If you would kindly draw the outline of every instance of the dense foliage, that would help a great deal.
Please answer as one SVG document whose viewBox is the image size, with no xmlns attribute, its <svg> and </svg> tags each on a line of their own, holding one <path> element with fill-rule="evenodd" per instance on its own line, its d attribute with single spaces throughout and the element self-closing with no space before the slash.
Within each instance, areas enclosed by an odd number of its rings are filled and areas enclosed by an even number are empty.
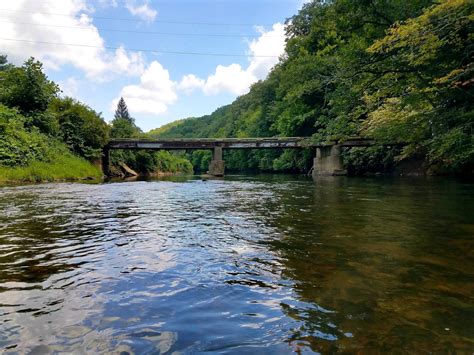
<svg viewBox="0 0 474 355">
<path fill-rule="evenodd" d="M 100 147 L 108 139 L 108 127 L 99 115 L 84 105 L 72 99 L 59 97 L 59 87 L 44 74 L 41 63 L 31 58 L 19 67 L 8 63 L 6 56 L 2 55 L 0 59 L 0 181 L 17 180 L 39 181 L 43 180 L 84 178 L 101 176 L 100 170 L 85 159 L 96 159 L 100 157 Z"/>
<path fill-rule="evenodd" d="M 90 159 L 95 159 L 101 156 L 102 148 L 108 141 L 109 132 L 109 128 L 99 114 L 80 102 L 71 98 L 68 97 L 64 98 L 57 98 L 53 99 L 49 106 L 48 112 L 57 119 L 60 129 L 58 136 L 73 152 L 83 157 Z"/>
<path fill-rule="evenodd" d="M 473 109 L 473 37 L 474 3 L 462 0 L 450 0 L 429 8 L 419 17 L 392 26 L 385 37 L 372 44 L 367 51 L 372 57 L 368 69 L 372 74 L 365 80 L 366 90 L 364 101 L 368 109 L 368 119 L 364 125 L 365 130 L 370 134 L 383 140 L 396 141 L 404 141 L 410 143 L 403 151 L 404 156 L 419 153 L 426 154 L 428 160 L 444 169 L 459 170 L 472 164 L 474 157 L 473 130 L 474 114 Z"/>
<path fill-rule="evenodd" d="M 98 163 L 102 153 L 102 149 L 109 139 L 109 134 L 113 137 L 136 137 L 142 134 L 130 116 L 123 98 L 120 103 L 111 128 L 103 119 L 101 115 L 82 103 L 72 98 L 59 96 L 59 87 L 44 74 L 41 63 L 31 58 L 19 67 L 9 64 L 4 54 L 0 58 L 0 181 L 19 180 L 36 181 L 58 179 L 69 179 L 101 176 L 100 170 L 89 162 Z M 129 152 L 118 156 L 118 162 L 129 161 L 139 170 L 149 173 L 159 170 L 174 172 L 183 171 L 188 172 L 192 171 L 192 167 L 186 159 L 167 153 L 154 154 L 143 152 L 135 153 Z"/>
<path fill-rule="evenodd" d="M 47 153 L 49 146 L 46 137 L 37 130 L 27 130 L 25 127 L 26 117 L 22 116 L 17 110 L 8 108 L 0 104 L 0 135 L 2 139 L 2 143 L 0 146 L 0 157 L 1 165 L 10 167 L 19 166 L 24 166 L 32 161 L 45 159 L 48 155 Z"/>
<path fill-rule="evenodd" d="M 23 66 L 17 67 L 6 63 L 6 57 L 2 56 L 4 63 L 0 72 L 0 102 L 4 107 L 12 108 L 16 112 L 13 119 L 13 110 L 1 110 L 3 122 L 10 121 L 17 127 L 10 132 L 24 129 L 27 134 L 33 135 L 37 132 L 44 134 L 55 140 L 64 142 L 72 151 L 80 156 L 91 159 L 100 157 L 100 147 L 108 140 L 108 127 L 99 114 L 83 104 L 71 98 L 62 98 L 58 96 L 59 88 L 55 83 L 49 80 L 42 70 L 42 64 L 32 58 L 26 61 Z M 6 164 L 0 160 L 0 164 Z"/>
<path fill-rule="evenodd" d="M 59 140 L 40 132 L 36 127 L 26 127 L 27 117 L 23 116 L 15 109 L 8 108 L 0 104 L 0 135 L 1 139 L 0 150 L 0 182 L 9 181 L 40 181 L 60 179 L 97 178 L 102 175 L 98 169 L 80 157 L 74 154 Z"/>
<path fill-rule="evenodd" d="M 304 5 L 298 14 L 289 19 L 286 24 L 287 40 L 285 54 L 266 79 L 253 85 L 248 94 L 207 116 L 182 120 L 152 131 L 151 135 L 166 137 L 213 137 L 312 136 L 314 140 L 320 142 L 332 139 L 345 139 L 351 136 L 368 136 L 377 138 L 380 143 L 407 143 L 403 149 L 377 147 L 344 152 L 349 169 L 355 172 L 392 170 L 397 160 L 421 159 L 432 172 L 472 172 L 474 161 L 472 98 L 473 94 L 472 64 L 473 46 L 473 2 L 468 0 L 445 0 L 436 3 L 430 0 L 316 0 Z M 226 153 L 226 166 L 232 168 L 254 168 L 280 170 L 308 170 L 311 165 L 310 153 L 255 151 L 251 153 L 239 152 Z"/>
</svg>

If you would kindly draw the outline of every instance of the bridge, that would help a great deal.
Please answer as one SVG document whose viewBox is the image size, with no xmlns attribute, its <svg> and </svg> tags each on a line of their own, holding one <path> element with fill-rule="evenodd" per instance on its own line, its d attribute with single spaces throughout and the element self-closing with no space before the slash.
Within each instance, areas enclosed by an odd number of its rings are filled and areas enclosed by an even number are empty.
<svg viewBox="0 0 474 355">
<path fill-rule="evenodd" d="M 210 161 L 208 174 L 216 176 L 223 176 L 225 171 L 225 163 L 223 159 L 223 149 L 316 149 L 313 168 L 313 175 L 345 175 L 346 171 L 343 166 L 341 155 L 341 149 L 344 147 L 363 147 L 375 145 L 374 139 L 356 137 L 342 141 L 337 140 L 321 143 L 314 143 L 307 137 L 265 137 L 263 138 L 183 138 L 161 139 L 141 139 L 130 138 L 112 139 L 103 149 L 103 154 L 102 163 L 104 174 L 109 175 L 110 157 L 110 150 L 119 149 L 123 149 L 168 150 L 213 150 L 212 160 Z"/>
</svg>

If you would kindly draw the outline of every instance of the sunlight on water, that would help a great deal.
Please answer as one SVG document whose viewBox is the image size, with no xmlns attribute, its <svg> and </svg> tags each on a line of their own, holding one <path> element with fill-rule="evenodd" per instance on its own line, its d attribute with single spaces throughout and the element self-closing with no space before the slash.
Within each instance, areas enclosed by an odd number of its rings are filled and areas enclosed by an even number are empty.
<svg viewBox="0 0 474 355">
<path fill-rule="evenodd" d="M 446 179 L 364 179 L 332 178 L 313 181 L 304 177 L 280 176 L 229 176 L 222 180 L 204 181 L 186 178 L 87 185 L 83 184 L 50 184 L 0 188 L 0 348 L 7 352 L 96 352 L 161 353 L 209 351 L 267 353 L 399 350 L 421 352 L 459 351 L 471 353 L 474 349 L 473 275 L 474 271 L 474 185 Z"/>
</svg>

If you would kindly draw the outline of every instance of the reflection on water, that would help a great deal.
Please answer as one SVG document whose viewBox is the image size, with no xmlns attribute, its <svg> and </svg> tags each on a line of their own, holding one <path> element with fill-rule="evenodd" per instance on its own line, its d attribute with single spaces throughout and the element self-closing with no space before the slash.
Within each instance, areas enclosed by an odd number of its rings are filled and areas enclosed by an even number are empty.
<svg viewBox="0 0 474 355">
<path fill-rule="evenodd" d="M 474 185 L 446 179 L 427 180 L 327 178 L 315 181 L 295 176 L 233 176 L 222 180 L 174 179 L 94 185 L 56 184 L 0 188 L 0 348 L 7 352 L 96 352 L 161 353 L 209 351 L 267 353 L 401 350 L 406 351 L 474 351 L 474 320 L 473 288 Z"/>
</svg>

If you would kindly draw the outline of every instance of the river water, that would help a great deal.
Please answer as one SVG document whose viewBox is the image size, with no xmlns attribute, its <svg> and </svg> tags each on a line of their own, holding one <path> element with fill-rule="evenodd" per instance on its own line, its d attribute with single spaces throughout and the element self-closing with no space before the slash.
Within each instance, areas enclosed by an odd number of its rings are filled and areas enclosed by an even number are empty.
<svg viewBox="0 0 474 355">
<path fill-rule="evenodd" d="M 325 178 L 314 181 L 307 177 L 276 175 L 228 176 L 224 179 L 203 181 L 193 177 L 97 184 L 61 183 L 0 188 L 0 351 L 15 353 L 87 352 L 144 353 L 191 353 L 207 351 L 230 353 L 382 352 L 390 350 L 417 352 L 474 352 L 474 184 L 448 179 Z"/>
</svg>

